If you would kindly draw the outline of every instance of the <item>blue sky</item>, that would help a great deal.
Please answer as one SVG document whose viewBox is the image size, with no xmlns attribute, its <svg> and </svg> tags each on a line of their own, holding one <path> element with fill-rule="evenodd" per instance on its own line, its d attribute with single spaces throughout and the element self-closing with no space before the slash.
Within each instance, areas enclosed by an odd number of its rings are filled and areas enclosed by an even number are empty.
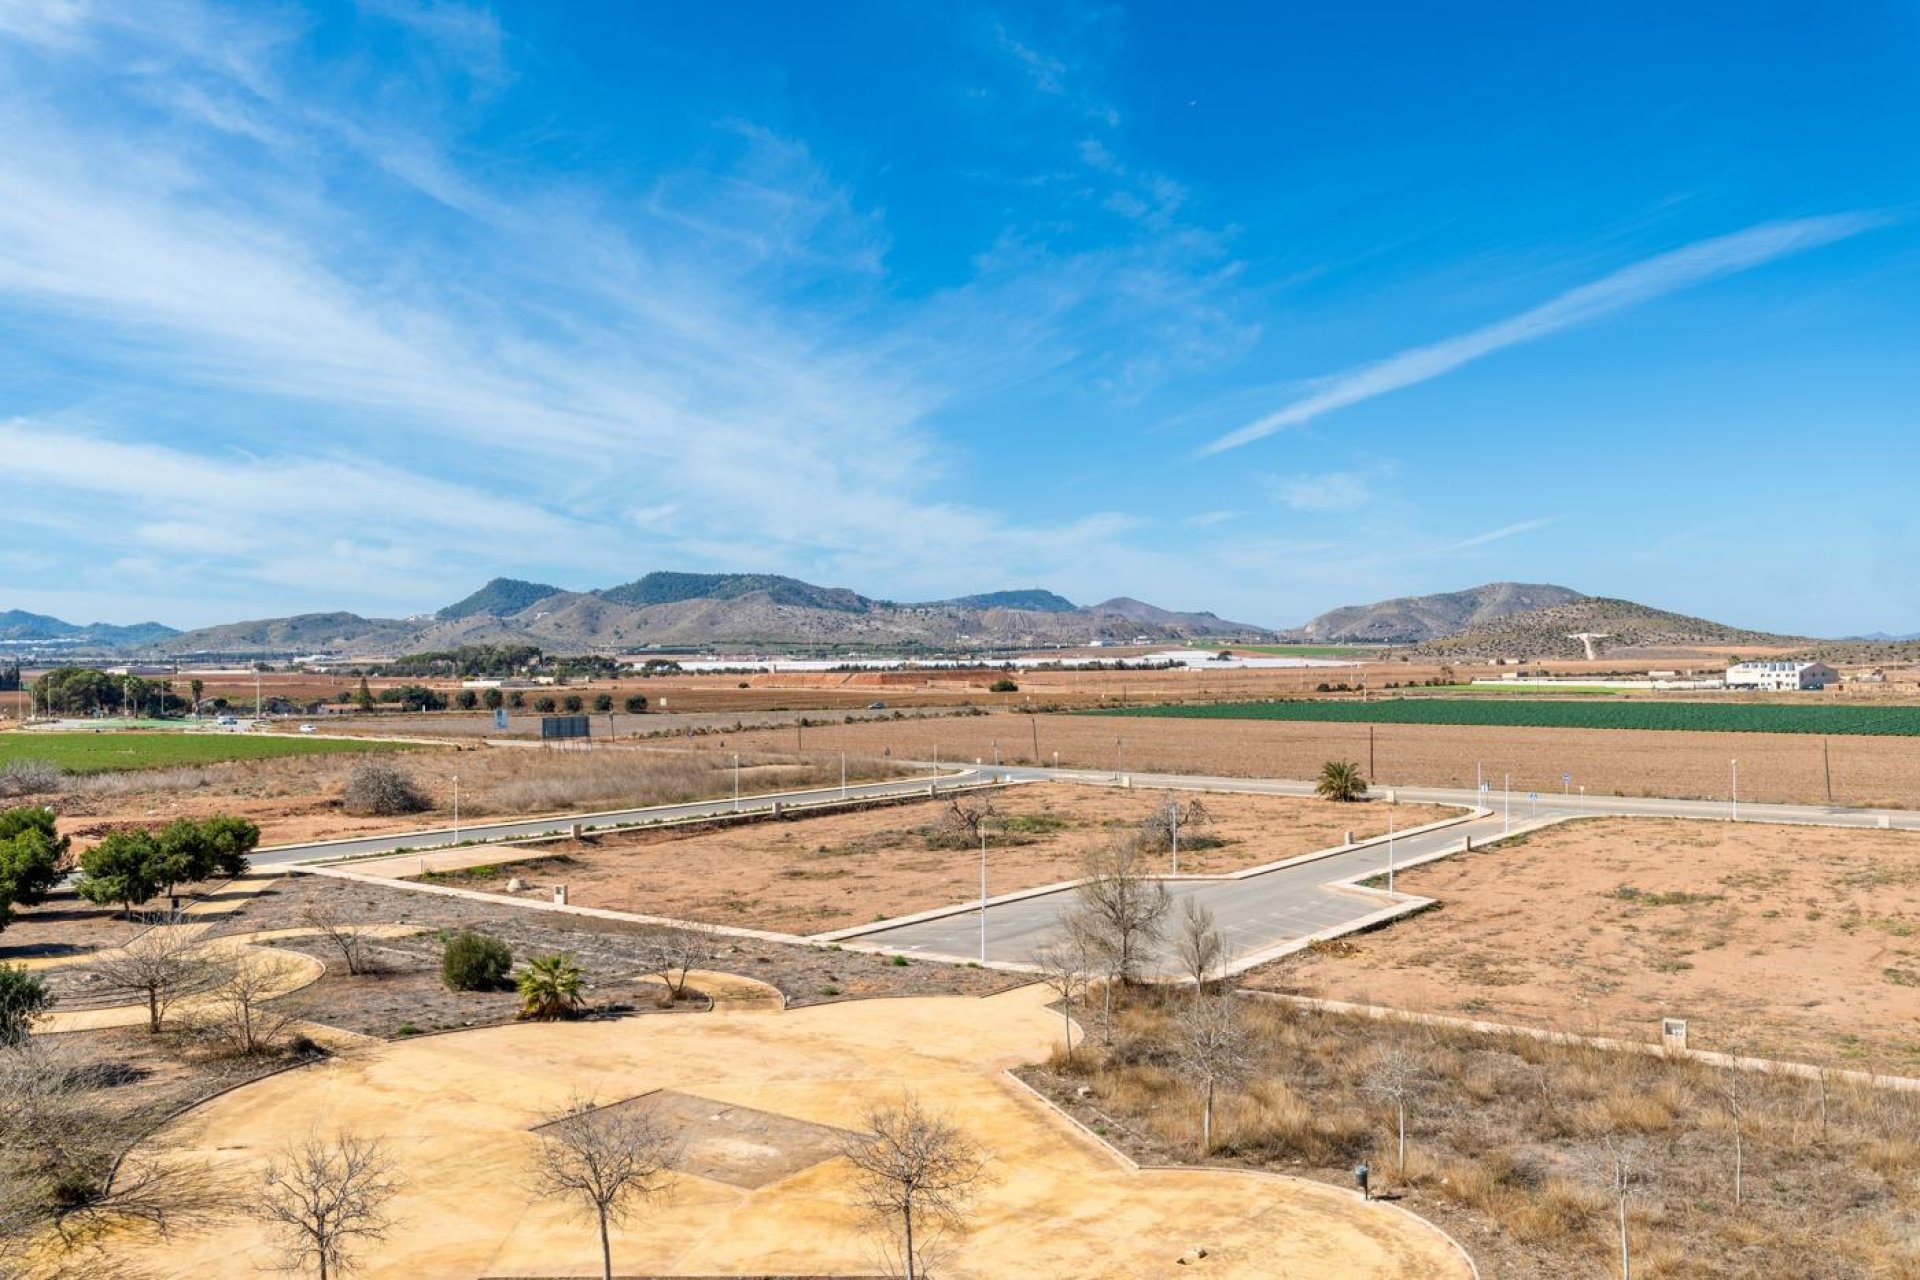
<svg viewBox="0 0 1920 1280">
<path fill-rule="evenodd" d="M 524 4 L 493 8 L 399 0 L 316 7 L 0 0 L 0 607 L 183 625 L 322 608 L 397 615 L 436 608 L 497 574 L 597 587 L 657 568 L 778 571 L 902 600 L 1040 584 L 1087 602 L 1117 594 L 1285 625 L 1339 604 L 1509 579 L 1548 581 L 1760 627 L 1818 633 L 1919 629 L 1920 175 L 1920 11 L 1910 4 L 1634 6 Z"/>
</svg>

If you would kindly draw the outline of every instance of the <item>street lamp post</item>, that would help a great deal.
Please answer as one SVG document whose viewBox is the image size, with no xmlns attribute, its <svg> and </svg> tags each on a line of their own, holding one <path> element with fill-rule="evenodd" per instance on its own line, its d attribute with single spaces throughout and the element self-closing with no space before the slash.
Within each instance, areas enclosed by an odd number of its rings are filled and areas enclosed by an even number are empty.
<svg viewBox="0 0 1920 1280">
<path fill-rule="evenodd" d="M 460 804 L 459 781 L 458 776 L 454 775 L 452 779 L 453 789 L 453 813 L 454 843 L 458 844 L 460 840 Z"/>
<path fill-rule="evenodd" d="M 1732 787 L 1731 796 L 1732 820 L 1738 822 L 1738 761 L 1736 757 L 1731 763 L 1732 767 Z"/>
<path fill-rule="evenodd" d="M 1511 820 L 1511 775 L 1508 771 L 1504 776 L 1504 803 L 1503 834 L 1510 832 Z"/>
<path fill-rule="evenodd" d="M 1388 874 L 1388 891 L 1391 896 L 1395 890 L 1395 816 L 1389 808 Z"/>
<path fill-rule="evenodd" d="M 1176 878 L 1179 873 L 1179 866 L 1178 862 L 1179 846 L 1178 842 L 1179 836 L 1179 805 L 1176 796 L 1170 798 L 1170 820 L 1172 863 L 1172 873 Z"/>
<path fill-rule="evenodd" d="M 740 754 L 736 751 L 733 755 L 733 809 L 737 814 L 740 810 Z"/>
<path fill-rule="evenodd" d="M 840 753 L 841 777 L 840 793 L 843 800 L 847 797 L 847 767 L 846 754 L 844 750 Z"/>
</svg>

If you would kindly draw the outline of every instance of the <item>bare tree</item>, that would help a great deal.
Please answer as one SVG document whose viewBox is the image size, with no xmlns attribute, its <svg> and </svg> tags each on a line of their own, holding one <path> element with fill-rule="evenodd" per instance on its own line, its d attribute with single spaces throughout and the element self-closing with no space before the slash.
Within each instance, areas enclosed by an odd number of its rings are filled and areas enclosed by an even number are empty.
<svg viewBox="0 0 1920 1280">
<path fill-rule="evenodd" d="M 638 938 L 636 952 L 644 972 L 659 976 L 665 985 L 670 1000 L 677 1000 L 683 997 L 689 971 L 712 961 L 717 953 L 716 935 L 711 927 L 694 924 L 676 924 L 649 929 Z"/>
<path fill-rule="evenodd" d="M 1742 1046 L 1737 1040 L 1728 1049 L 1733 1061 L 1729 1062 L 1719 1094 L 1729 1120 L 1733 1139 L 1733 1197 L 1736 1207 L 1744 1204 L 1744 1134 L 1746 1114 L 1750 1104 L 1750 1089 L 1746 1072 L 1737 1062 Z"/>
<path fill-rule="evenodd" d="M 1595 1167 L 1600 1181 L 1615 1204 L 1616 1210 L 1621 1280 L 1631 1280 L 1631 1259 L 1628 1226 L 1628 1201 L 1634 1191 L 1645 1179 L 1643 1153 L 1638 1144 L 1628 1139 L 1609 1135 L 1603 1138 L 1603 1148 L 1596 1153 Z"/>
<path fill-rule="evenodd" d="M 383 1143 L 344 1132 L 328 1143 L 315 1133 L 299 1146 L 287 1146 L 266 1169 L 264 1190 L 249 1210 L 281 1238 L 283 1270 L 301 1273 L 312 1267 L 321 1280 L 345 1274 L 358 1264 L 353 1250 L 363 1242 L 383 1240 L 394 1224 L 387 1205 L 403 1185 Z"/>
<path fill-rule="evenodd" d="M 148 1008 L 150 1034 L 161 1031 L 167 1011 L 182 996 L 205 987 L 213 975 L 198 945 L 197 931 L 185 924 L 182 915 L 169 915 L 122 947 L 99 954 L 87 967 L 100 978 L 107 990 L 142 998 Z"/>
<path fill-rule="evenodd" d="M 1193 981 L 1196 997 L 1203 994 L 1208 981 L 1222 965 L 1225 954 L 1224 941 L 1211 912 L 1189 897 L 1184 899 L 1175 937 L 1175 952 L 1182 969 Z"/>
<path fill-rule="evenodd" d="M 841 1151 L 856 1169 L 856 1200 L 882 1228 L 901 1231 L 900 1262 L 905 1280 L 915 1280 L 931 1238 L 941 1230 L 962 1227 L 974 1193 L 987 1178 L 986 1159 L 976 1143 L 946 1119 L 926 1112 L 910 1094 L 895 1106 L 875 1109 L 866 1116 L 864 1131 L 847 1136 Z"/>
<path fill-rule="evenodd" d="M 1082 862 L 1082 879 L 1076 887 L 1075 914 L 1090 940 L 1103 953 L 1112 976 L 1123 985 L 1136 981 L 1151 949 L 1164 937 L 1164 921 L 1172 901 L 1164 882 L 1148 876 L 1138 841 L 1122 839 L 1089 853 Z"/>
<path fill-rule="evenodd" d="M 1039 968 L 1041 980 L 1060 998 L 1067 1056 L 1071 1058 L 1073 1051 L 1072 1007 L 1076 999 L 1084 996 L 1097 968 L 1097 962 L 1086 937 L 1076 930 L 1067 929 L 1061 937 L 1035 951 L 1031 960 Z"/>
<path fill-rule="evenodd" d="M 973 848 L 978 846 L 983 829 L 998 821 L 999 815 L 989 796 L 970 799 L 951 798 L 937 825 L 928 831 L 928 844 L 940 848 Z"/>
<path fill-rule="evenodd" d="M 666 1189 L 671 1171 L 681 1157 L 678 1142 L 643 1103 L 600 1107 L 589 1099 L 576 1098 L 561 1110 L 550 1114 L 538 1132 L 543 1141 L 533 1157 L 535 1179 L 540 1193 L 565 1200 L 576 1210 L 591 1214 L 597 1222 L 602 1256 L 602 1276 L 612 1279 L 610 1227 L 625 1221 L 639 1202 L 654 1198 Z"/>
<path fill-rule="evenodd" d="M 1180 1072 L 1202 1090 L 1203 1106 L 1200 1151 L 1204 1155 L 1212 1151 L 1216 1092 L 1244 1081 L 1254 1067 L 1253 1039 L 1241 1019 L 1238 999 L 1227 995 L 1200 999 L 1177 1015 L 1174 1024 L 1174 1051 Z"/>
<path fill-rule="evenodd" d="M 124 1135 L 101 1121 L 98 1091 L 114 1082 L 112 1064 L 80 1059 L 63 1044 L 42 1039 L 0 1050 L 0 1275 L 12 1275 L 10 1260 L 33 1247 L 55 1247 L 65 1260 L 103 1239 L 121 1239 L 129 1229 L 145 1228 L 166 1236 L 174 1230 L 208 1224 L 226 1215 L 233 1196 L 204 1163 L 184 1159 L 160 1138 L 150 1137 L 135 1152 L 122 1154 Z M 78 1269 L 58 1270 L 59 1274 L 100 1274 L 90 1257 Z"/>
<path fill-rule="evenodd" d="M 370 936 L 348 919 L 336 899 L 328 898 L 309 903 L 302 912 L 303 923 L 318 932 L 339 951 L 349 974 L 357 976 L 378 971 L 378 963 L 372 953 Z"/>
<path fill-rule="evenodd" d="M 1212 816 L 1199 798 L 1182 805 L 1174 792 L 1168 791 L 1152 812 L 1142 821 L 1139 831 L 1142 844 L 1152 852 L 1177 851 L 1184 834 L 1196 832 L 1212 822 Z"/>
<path fill-rule="evenodd" d="M 293 1020 L 292 1016 L 270 1007 L 268 1002 L 287 992 L 293 982 L 296 966 L 283 955 L 242 951 L 229 963 L 219 967 L 214 985 L 187 1015 L 198 1030 L 223 1042 L 234 1052 L 249 1056 L 269 1051 Z"/>
<path fill-rule="evenodd" d="M 1395 1113 L 1397 1142 L 1396 1175 L 1404 1182 L 1406 1166 L 1406 1120 L 1409 1101 L 1414 1097 L 1425 1078 L 1425 1066 L 1416 1055 L 1402 1047 L 1393 1047 L 1381 1054 L 1367 1074 L 1363 1086 L 1364 1093 L 1376 1100 L 1393 1107 Z"/>
</svg>

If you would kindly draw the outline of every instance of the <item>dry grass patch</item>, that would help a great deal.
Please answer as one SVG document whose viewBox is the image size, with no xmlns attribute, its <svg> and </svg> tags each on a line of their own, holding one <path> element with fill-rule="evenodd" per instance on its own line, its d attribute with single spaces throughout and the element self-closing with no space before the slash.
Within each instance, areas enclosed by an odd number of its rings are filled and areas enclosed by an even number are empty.
<svg viewBox="0 0 1920 1280">
<path fill-rule="evenodd" d="M 1920 1206 L 1920 1149 L 1913 1139 L 1920 1101 L 1910 1095 L 1829 1084 L 1790 1078 L 1743 1075 L 1739 1118 L 1727 1107 L 1728 1073 L 1698 1063 L 1312 1012 L 1241 996 L 1257 1036 L 1259 1069 L 1251 1082 L 1219 1105 L 1216 1162 L 1300 1173 L 1349 1187 L 1354 1163 L 1370 1161 L 1376 1185 L 1461 1238 L 1489 1277 L 1537 1278 L 1618 1274 L 1616 1208 L 1606 1176 L 1608 1140 L 1634 1150 L 1640 1172 L 1627 1200 L 1635 1274 L 1763 1280 L 1781 1276 L 1872 1277 L 1920 1274 L 1920 1252 L 1911 1230 Z M 1144 994 L 1129 999 L 1109 1048 L 1095 1040 L 1076 1064 L 1034 1069 L 1029 1078 L 1137 1158 L 1155 1162 L 1194 1161 L 1200 1108 L 1195 1089 L 1175 1072 L 1169 1038 L 1172 1005 L 1190 994 Z M 1397 1169 L 1393 1110 L 1367 1088 L 1374 1065 L 1390 1053 L 1416 1060 L 1419 1084 L 1408 1101 L 1408 1163 Z M 1732 1190 L 1736 1122 L 1743 1164 L 1740 1203 Z"/>
</svg>

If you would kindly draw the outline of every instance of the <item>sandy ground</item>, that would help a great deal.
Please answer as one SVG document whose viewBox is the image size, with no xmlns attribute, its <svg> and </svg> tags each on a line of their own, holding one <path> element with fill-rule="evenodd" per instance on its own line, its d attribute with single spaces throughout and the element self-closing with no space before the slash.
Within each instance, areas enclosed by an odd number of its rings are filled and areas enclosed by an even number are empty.
<svg viewBox="0 0 1920 1280">
<path fill-rule="evenodd" d="M 1648 820 L 1589 820 L 1551 828 L 1512 844 L 1427 865 L 1399 877 L 1402 889 L 1438 899 L 1441 907 L 1379 932 L 1332 944 L 1250 975 L 1251 984 L 1318 996 L 1651 1040 L 1663 1015 L 1688 1019 L 1690 1047 L 1731 1048 L 1794 1060 L 1920 1074 L 1920 834 Z"/>
<path fill-rule="evenodd" d="M 810 748 L 924 759 L 991 760 L 996 747 L 1009 763 L 1031 763 L 1036 731 L 1041 762 L 1106 771 L 1179 772 L 1245 777 L 1312 778 L 1328 758 L 1357 761 L 1366 775 L 1386 785 L 1475 785 L 1477 763 L 1498 789 L 1510 772 L 1516 792 L 1559 792 L 1563 772 L 1595 794 L 1725 798 L 1730 790 L 1730 761 L 1738 758 L 1742 800 L 1809 803 L 1827 800 L 1821 738 L 1810 735 L 1581 730 L 1456 726 L 1376 725 L 1370 739 L 1368 725 L 1099 717 L 1068 715 L 1002 715 L 817 727 L 805 731 Z M 1829 739 L 1834 803 L 1920 808 L 1920 738 L 1837 736 Z M 791 736 L 769 733 L 729 735 L 730 745 L 791 747 Z"/>
<path fill-rule="evenodd" d="M 1043 1055 L 1058 1031 L 1044 989 L 1031 987 L 985 1001 L 953 998 L 851 1003 L 783 1013 L 758 1012 L 495 1028 L 405 1042 L 274 1077 L 213 1100 L 172 1127 L 194 1153 L 248 1184 L 277 1149 L 312 1132 L 377 1135 L 389 1146 L 407 1182 L 391 1208 L 409 1226 L 365 1250 L 364 1276 L 549 1276 L 598 1274 L 597 1241 L 589 1224 L 524 1189 L 536 1124 L 581 1092 L 607 1104 L 661 1089 L 677 1094 L 691 1149 L 704 1151 L 737 1130 L 784 1147 L 768 1158 L 802 1167 L 755 1188 L 756 1176 L 678 1176 L 665 1207 L 636 1215 L 613 1239 L 616 1272 L 629 1275 L 872 1274 L 874 1243 L 851 1210 L 847 1165 L 837 1157 L 811 1163 L 806 1138 L 858 1126 L 867 1108 L 895 1104 L 906 1090 L 977 1140 L 990 1156 L 992 1179 L 979 1190 L 969 1233 L 954 1238 L 944 1277 L 1128 1277 L 1184 1273 L 1175 1260 L 1196 1245 L 1207 1247 L 1206 1273 L 1221 1276 L 1467 1277 L 1470 1268 L 1447 1239 L 1420 1219 L 1321 1184 L 1241 1172 L 1132 1171 L 1002 1074 L 1008 1066 Z M 244 1222 L 118 1253 L 180 1275 L 251 1271 L 271 1260 L 258 1225 Z"/>
<path fill-rule="evenodd" d="M 505 852 L 459 851 L 468 862 L 485 861 L 489 867 L 442 882 L 503 893 L 509 876 L 525 880 L 530 897 L 549 898 L 553 884 L 566 883 L 572 904 L 806 934 L 820 933 L 978 898 L 979 862 L 977 848 L 930 848 L 922 830 L 938 824 L 949 803 L 941 800 L 676 835 L 668 832 L 642 832 L 539 845 L 534 859 L 508 866 Z M 1084 853 L 1135 827 L 1166 799 L 1164 793 L 1042 783 L 992 792 L 993 804 L 1012 831 L 988 838 L 989 892 L 995 895 L 1074 878 Z M 1347 805 L 1309 799 L 1210 794 L 1198 797 L 1212 821 L 1187 831 L 1180 871 L 1207 874 L 1254 866 L 1340 844 L 1349 830 L 1358 838 L 1386 832 L 1390 812 L 1383 802 Z M 1402 804 L 1392 809 L 1393 820 L 1402 830 L 1455 814 L 1444 807 Z M 412 877 L 421 861 L 408 857 L 353 866 L 361 873 Z M 1182 792 L 1183 806 L 1197 797 Z"/>
</svg>

